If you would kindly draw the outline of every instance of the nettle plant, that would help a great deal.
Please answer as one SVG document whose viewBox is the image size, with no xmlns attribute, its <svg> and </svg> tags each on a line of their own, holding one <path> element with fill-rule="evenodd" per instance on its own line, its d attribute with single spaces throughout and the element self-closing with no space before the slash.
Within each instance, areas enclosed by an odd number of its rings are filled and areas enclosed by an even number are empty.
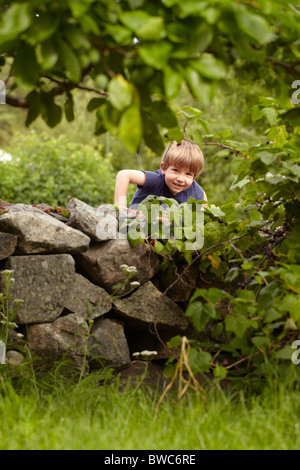
<svg viewBox="0 0 300 470">
<path fill-rule="evenodd" d="M 300 381 L 300 369 L 294 366 L 291 359 L 293 353 L 292 344 L 300 335 L 300 163 L 299 146 L 300 142 L 299 109 L 283 112 L 272 98 L 263 98 L 252 112 L 253 120 L 266 118 L 271 126 L 259 145 L 250 145 L 224 139 L 215 143 L 234 155 L 231 164 L 231 168 L 236 177 L 231 187 L 231 194 L 220 208 L 210 204 L 204 210 L 204 243 L 200 250 L 187 250 L 186 239 L 174 239 L 174 219 L 167 220 L 173 227 L 169 240 L 164 236 L 163 217 L 157 224 L 156 237 L 146 238 L 140 225 L 141 235 L 139 239 L 135 236 L 131 243 L 146 241 L 164 258 L 162 265 L 175 273 L 175 281 L 171 286 L 182 280 L 192 266 L 198 266 L 202 288 L 195 288 L 189 300 L 186 314 L 200 333 L 211 322 L 214 327 L 215 343 L 215 356 L 205 350 L 205 344 L 193 344 L 189 352 L 190 364 L 194 372 L 213 372 L 215 376 L 221 378 L 253 376 L 261 378 L 278 374 Z M 146 201 L 145 205 L 163 202 L 170 207 L 172 200 L 157 198 Z M 129 239 L 133 225 L 136 232 L 139 221 L 130 220 L 128 233 Z M 195 214 L 197 205 L 203 206 L 202 202 L 188 200 Z M 169 345 L 173 347 L 180 343 L 176 337 Z"/>
</svg>

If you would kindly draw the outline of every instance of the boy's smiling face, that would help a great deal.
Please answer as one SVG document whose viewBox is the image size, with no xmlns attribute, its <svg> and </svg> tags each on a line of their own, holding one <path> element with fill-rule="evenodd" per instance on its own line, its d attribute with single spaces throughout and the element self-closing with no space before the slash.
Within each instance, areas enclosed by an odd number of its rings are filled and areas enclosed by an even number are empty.
<svg viewBox="0 0 300 470">
<path fill-rule="evenodd" d="M 161 166 L 161 170 L 165 177 L 165 182 L 173 195 L 176 195 L 181 192 L 189 188 L 194 180 L 194 174 L 187 168 L 180 168 L 176 166 L 172 165 L 165 169 L 162 161 Z"/>
</svg>

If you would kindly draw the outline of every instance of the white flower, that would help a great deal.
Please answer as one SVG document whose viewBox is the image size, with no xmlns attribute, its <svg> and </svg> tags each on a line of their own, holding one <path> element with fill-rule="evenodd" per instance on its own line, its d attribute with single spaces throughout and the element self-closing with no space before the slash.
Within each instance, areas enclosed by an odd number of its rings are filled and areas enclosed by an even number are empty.
<svg viewBox="0 0 300 470">
<path fill-rule="evenodd" d="M 5 270 L 1 272 L 3 273 L 2 274 L 6 277 L 11 276 L 9 275 L 13 275 L 14 271 L 12 270 Z"/>
<path fill-rule="evenodd" d="M 137 272 L 137 268 L 134 266 L 128 266 L 127 264 L 124 264 L 120 265 L 120 267 L 124 273 L 135 273 Z"/>
<path fill-rule="evenodd" d="M 142 351 L 133 353 L 133 356 L 138 357 L 140 356 L 146 359 L 148 359 L 152 358 L 158 354 L 158 352 L 157 351 L 153 351 L 146 350 Z"/>
<path fill-rule="evenodd" d="M 137 268 L 134 266 L 130 266 L 127 268 L 127 272 L 129 273 L 134 272 L 134 273 L 137 272 Z"/>
<path fill-rule="evenodd" d="M 128 265 L 127 264 L 123 264 L 119 266 L 122 270 L 125 269 L 129 268 L 128 267 Z"/>
<path fill-rule="evenodd" d="M 132 281 L 131 283 L 130 281 L 130 285 L 133 287 L 137 287 L 140 286 L 140 282 L 136 281 Z"/>
</svg>

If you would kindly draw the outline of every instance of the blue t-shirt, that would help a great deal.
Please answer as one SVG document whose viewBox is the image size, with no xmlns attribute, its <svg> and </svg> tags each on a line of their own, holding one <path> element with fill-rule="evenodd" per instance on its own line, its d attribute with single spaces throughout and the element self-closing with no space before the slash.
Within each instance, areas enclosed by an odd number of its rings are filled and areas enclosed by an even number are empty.
<svg viewBox="0 0 300 470">
<path fill-rule="evenodd" d="M 156 172 L 144 171 L 146 178 L 146 182 L 144 186 L 137 185 L 137 189 L 130 204 L 130 208 L 135 208 L 149 195 L 166 197 L 167 198 L 171 198 L 177 201 L 179 204 L 187 202 L 190 197 L 191 197 L 197 200 L 204 200 L 204 192 L 201 186 L 195 181 L 194 181 L 188 189 L 182 191 L 175 195 L 173 195 L 165 182 L 165 175 L 159 170 L 154 171 Z"/>
</svg>

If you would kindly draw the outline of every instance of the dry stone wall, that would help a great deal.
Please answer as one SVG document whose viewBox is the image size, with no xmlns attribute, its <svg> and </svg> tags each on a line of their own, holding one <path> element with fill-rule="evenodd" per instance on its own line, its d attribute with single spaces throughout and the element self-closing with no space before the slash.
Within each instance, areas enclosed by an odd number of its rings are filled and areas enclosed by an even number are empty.
<svg viewBox="0 0 300 470">
<path fill-rule="evenodd" d="M 69 218 L 53 211 L 47 205 L 33 206 L 22 204 L 3 204 L 0 213 L 0 293 L 5 291 L 5 270 L 13 271 L 14 282 L 11 289 L 11 311 L 16 300 L 23 300 L 16 314 L 15 321 L 18 328 L 10 334 L 10 357 L 15 358 L 14 343 L 18 343 L 16 332 L 22 333 L 33 355 L 45 361 L 59 361 L 66 358 L 72 361 L 77 368 L 81 369 L 86 348 L 90 358 L 90 367 L 102 367 L 109 364 L 118 369 L 126 368 L 134 358 L 133 353 L 146 349 L 157 350 L 156 360 L 167 356 L 160 340 L 166 341 L 176 334 L 183 334 L 192 328 L 181 307 L 170 298 L 164 296 L 159 289 L 159 278 L 160 260 L 148 244 L 139 244 L 133 248 L 118 232 L 118 212 L 108 206 L 98 210 L 75 198 L 69 201 L 67 208 Z M 136 274 L 129 280 L 140 286 L 127 296 L 130 286 L 126 285 L 118 292 L 123 295 L 116 300 L 111 294 L 115 292 L 115 285 L 124 281 L 124 271 L 119 267 L 123 265 L 136 266 Z"/>
</svg>

